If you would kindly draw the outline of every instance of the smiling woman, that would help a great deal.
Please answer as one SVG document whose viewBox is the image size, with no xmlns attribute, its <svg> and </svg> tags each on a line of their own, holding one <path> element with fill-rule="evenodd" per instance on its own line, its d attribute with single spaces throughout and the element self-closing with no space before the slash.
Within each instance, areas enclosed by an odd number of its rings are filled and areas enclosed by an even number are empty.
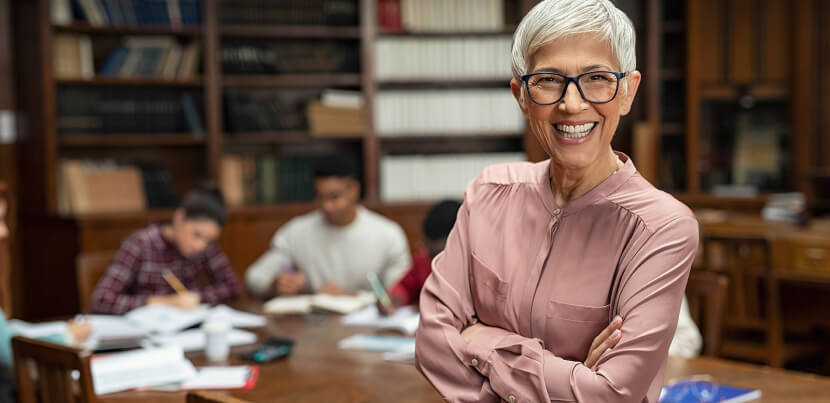
<svg viewBox="0 0 830 403">
<path fill-rule="evenodd" d="M 642 77 L 636 69 L 634 28 L 627 16 L 607 0 L 545 0 L 527 13 L 514 34 L 512 91 L 531 131 L 550 158 L 546 162 L 491 165 L 467 187 L 464 202 L 443 253 L 437 256 L 421 297 L 421 320 L 416 343 L 417 367 L 448 401 L 583 401 L 656 402 L 688 275 L 698 242 L 697 223 L 690 209 L 642 179 L 629 157 L 610 148 L 621 117 L 629 112 Z"/>
</svg>

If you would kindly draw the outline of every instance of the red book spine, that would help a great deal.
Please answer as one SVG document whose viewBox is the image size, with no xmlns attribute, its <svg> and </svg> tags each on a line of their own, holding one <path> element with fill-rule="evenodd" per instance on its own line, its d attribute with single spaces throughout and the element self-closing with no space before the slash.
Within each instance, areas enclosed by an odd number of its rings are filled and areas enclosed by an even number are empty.
<svg viewBox="0 0 830 403">
<path fill-rule="evenodd" d="M 378 5 L 378 21 L 381 29 L 387 31 L 402 31 L 400 0 L 379 0 Z"/>
</svg>

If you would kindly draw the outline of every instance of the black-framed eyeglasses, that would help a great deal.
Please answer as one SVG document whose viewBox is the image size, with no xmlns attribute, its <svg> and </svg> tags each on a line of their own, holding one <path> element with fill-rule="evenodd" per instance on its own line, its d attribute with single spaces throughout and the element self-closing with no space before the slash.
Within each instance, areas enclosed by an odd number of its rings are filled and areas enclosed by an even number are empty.
<svg viewBox="0 0 830 403">
<path fill-rule="evenodd" d="M 590 71 L 573 77 L 551 72 L 542 72 L 525 75 L 521 77 L 525 85 L 528 94 L 533 102 L 539 105 L 549 105 L 557 103 L 563 99 L 570 83 L 575 83 L 578 90 L 583 99 L 589 103 L 600 104 L 611 102 L 616 97 L 619 87 L 619 83 L 622 78 L 626 77 L 627 73 L 610 71 Z"/>
</svg>

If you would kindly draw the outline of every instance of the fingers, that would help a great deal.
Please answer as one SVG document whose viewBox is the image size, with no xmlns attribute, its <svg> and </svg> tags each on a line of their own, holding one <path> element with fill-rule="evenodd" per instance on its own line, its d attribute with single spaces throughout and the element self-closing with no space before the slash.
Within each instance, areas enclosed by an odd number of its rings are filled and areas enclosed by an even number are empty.
<svg viewBox="0 0 830 403">
<path fill-rule="evenodd" d="M 589 352 L 593 351 L 599 344 L 606 340 L 613 331 L 617 329 L 621 328 L 622 322 L 621 316 L 617 315 L 606 328 L 595 337 L 589 349 Z"/>
<path fill-rule="evenodd" d="M 594 349 L 589 353 L 589 356 L 585 363 L 585 365 L 595 371 L 597 364 L 599 360 L 606 351 L 615 346 L 621 337 L 621 329 L 616 329 L 601 343 Z"/>
<path fill-rule="evenodd" d="M 300 273 L 283 273 L 278 277 L 277 282 L 277 292 L 280 294 L 295 294 L 300 292 L 305 285 L 305 276 Z"/>
</svg>

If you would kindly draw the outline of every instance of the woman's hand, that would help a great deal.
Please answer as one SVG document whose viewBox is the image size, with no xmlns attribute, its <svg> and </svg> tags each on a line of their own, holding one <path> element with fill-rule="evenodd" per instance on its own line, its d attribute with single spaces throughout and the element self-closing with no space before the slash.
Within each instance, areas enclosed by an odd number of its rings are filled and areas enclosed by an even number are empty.
<svg viewBox="0 0 830 403">
<path fill-rule="evenodd" d="M 476 323 L 464 329 L 461 333 L 462 338 L 466 343 L 470 343 L 475 337 L 479 333 L 483 331 L 489 327 L 480 323 Z"/>
<path fill-rule="evenodd" d="M 198 293 L 190 292 L 186 292 L 184 293 L 179 293 L 167 295 L 158 295 L 149 297 L 147 300 L 147 305 L 156 304 L 162 304 L 172 306 L 184 310 L 190 310 L 194 309 L 199 305 L 200 297 Z"/>
<path fill-rule="evenodd" d="M 596 366 L 600 358 L 606 351 L 615 346 L 621 337 L 621 332 L 622 320 L 620 316 L 616 316 L 608 326 L 598 335 L 594 339 L 589 350 L 588 355 L 584 363 L 585 366 L 593 370 L 596 370 Z"/>
<path fill-rule="evenodd" d="M 77 319 L 70 320 L 67 324 L 67 329 L 69 333 L 71 340 L 71 344 L 79 345 L 83 343 L 88 339 L 91 334 L 91 328 L 88 321 L 83 318 L 75 318 Z"/>
</svg>

